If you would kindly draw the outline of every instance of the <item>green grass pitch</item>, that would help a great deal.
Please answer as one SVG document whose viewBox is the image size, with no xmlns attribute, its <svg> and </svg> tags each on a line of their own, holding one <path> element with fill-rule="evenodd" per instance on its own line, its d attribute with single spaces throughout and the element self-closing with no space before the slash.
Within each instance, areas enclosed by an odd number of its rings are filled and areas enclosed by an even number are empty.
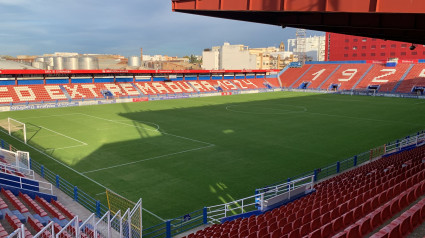
<svg viewBox="0 0 425 238">
<path fill-rule="evenodd" d="M 32 158 L 43 164 L 97 199 L 105 202 L 105 189 L 92 180 L 134 201 L 143 198 L 143 207 L 163 218 L 168 219 L 199 209 L 207 205 L 214 205 L 252 195 L 255 189 L 313 169 L 321 167 L 415 132 L 425 129 L 425 101 L 409 99 L 351 96 L 287 92 L 269 93 L 161 101 L 25 111 L 6 112 L 0 113 L 0 119 L 11 117 L 26 123 L 30 145 L 53 157 L 65 166 L 9 137 L 5 133 L 0 136 L 21 150 L 29 150 Z M 159 223 L 160 220 L 144 212 L 144 227 Z"/>
</svg>

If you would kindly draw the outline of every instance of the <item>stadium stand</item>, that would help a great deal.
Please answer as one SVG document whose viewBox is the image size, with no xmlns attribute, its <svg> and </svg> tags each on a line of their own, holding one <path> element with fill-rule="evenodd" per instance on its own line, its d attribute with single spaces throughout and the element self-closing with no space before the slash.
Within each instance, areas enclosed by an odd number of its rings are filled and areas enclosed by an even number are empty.
<svg viewBox="0 0 425 238">
<path fill-rule="evenodd" d="M 368 69 L 372 67 L 372 64 L 346 64 L 341 66 L 338 70 L 319 88 L 325 90 L 351 90 L 353 87 L 367 71 Z"/>
<path fill-rule="evenodd" d="M 418 87 L 424 87 L 425 85 L 424 81 L 425 73 L 425 65 L 423 64 L 417 64 L 413 66 L 413 67 L 410 71 L 406 77 L 401 83 L 397 89 L 396 92 L 405 93 L 413 92 L 412 91 L 415 86 Z"/>
<path fill-rule="evenodd" d="M 260 215 L 213 225 L 187 236 L 187 238 L 202 237 L 265 237 L 269 238 L 286 237 L 337 237 L 361 237 L 367 235 L 386 222 L 403 209 L 414 203 L 417 199 L 425 194 L 425 145 L 411 150 L 378 159 L 315 185 L 316 192 L 290 203 Z M 424 209 L 425 200 L 422 199 L 379 231 L 372 237 L 390 237 L 393 232 L 399 234 L 406 234 L 425 221 L 424 214 L 420 214 Z"/>
<path fill-rule="evenodd" d="M 288 68 L 280 77 L 282 83 L 282 87 L 293 87 L 293 84 L 297 82 L 299 78 L 303 76 L 303 74 L 304 74 L 309 71 L 312 66 L 308 65 L 301 68 Z"/>
<path fill-rule="evenodd" d="M 409 64 L 399 64 L 395 67 L 387 67 L 386 65 L 376 64 L 357 86 L 356 89 L 365 90 L 371 87 L 376 86 L 378 91 L 383 92 L 391 92 L 398 82 L 402 77 L 409 67 Z"/>
<path fill-rule="evenodd" d="M 340 67 L 339 65 L 334 65 L 330 64 L 332 65 L 313 65 L 313 67 L 308 69 L 310 70 L 296 82 L 295 83 L 292 87 L 295 88 L 299 88 L 303 89 L 307 88 L 312 89 L 320 88 L 321 84 L 325 83 L 325 82 L 328 78 L 330 76 L 334 73 L 334 71 Z"/>
</svg>

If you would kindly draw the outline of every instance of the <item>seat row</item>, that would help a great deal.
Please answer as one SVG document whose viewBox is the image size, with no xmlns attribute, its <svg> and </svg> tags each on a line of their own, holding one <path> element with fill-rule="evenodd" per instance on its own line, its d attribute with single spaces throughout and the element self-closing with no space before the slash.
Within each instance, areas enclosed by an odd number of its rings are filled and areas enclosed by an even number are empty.
<svg viewBox="0 0 425 238">
<path fill-rule="evenodd" d="M 359 167 L 316 185 L 316 192 L 291 203 L 258 216 L 252 216 L 248 218 L 236 220 L 219 225 L 215 225 L 188 236 L 189 237 L 227 237 L 231 238 L 242 237 L 258 237 L 262 238 L 279 237 L 327 237 L 331 235 L 355 237 L 361 233 L 361 235 L 367 234 L 398 211 L 412 203 L 416 198 L 425 194 L 425 160 L 425 147 L 420 147 L 403 153 L 382 158 Z M 370 218 L 365 220 L 361 217 Z"/>
</svg>

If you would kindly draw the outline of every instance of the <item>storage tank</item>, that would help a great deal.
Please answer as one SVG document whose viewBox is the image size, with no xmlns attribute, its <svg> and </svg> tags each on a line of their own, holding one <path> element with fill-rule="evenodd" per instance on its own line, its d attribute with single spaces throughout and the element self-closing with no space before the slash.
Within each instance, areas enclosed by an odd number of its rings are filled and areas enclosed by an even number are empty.
<svg viewBox="0 0 425 238">
<path fill-rule="evenodd" d="M 54 58 L 54 69 L 57 70 L 63 70 L 64 68 L 64 58 L 60 56 L 58 56 Z"/>
<path fill-rule="evenodd" d="M 45 69 L 43 70 L 47 69 L 47 64 L 45 62 L 35 61 L 33 63 L 32 61 L 32 66 L 39 69 Z"/>
<path fill-rule="evenodd" d="M 37 57 L 37 59 L 36 57 L 34 61 L 37 62 L 45 62 L 45 58 L 41 57 Z"/>
<path fill-rule="evenodd" d="M 139 56 L 131 56 L 130 58 L 129 56 L 128 62 L 128 66 L 133 67 L 141 67 L 141 61 Z"/>
<path fill-rule="evenodd" d="M 86 56 L 82 56 L 84 57 L 80 57 L 78 63 L 79 66 L 78 66 L 80 70 L 94 70 L 99 69 L 99 62 L 97 58 L 96 57 Z"/>
<path fill-rule="evenodd" d="M 67 57 L 69 58 L 65 58 L 64 63 L 64 69 L 71 70 L 78 70 L 79 68 L 79 58 L 77 57 Z"/>
<path fill-rule="evenodd" d="M 44 62 L 46 62 L 47 66 L 52 66 L 53 68 L 54 64 L 54 57 L 44 57 Z"/>
</svg>

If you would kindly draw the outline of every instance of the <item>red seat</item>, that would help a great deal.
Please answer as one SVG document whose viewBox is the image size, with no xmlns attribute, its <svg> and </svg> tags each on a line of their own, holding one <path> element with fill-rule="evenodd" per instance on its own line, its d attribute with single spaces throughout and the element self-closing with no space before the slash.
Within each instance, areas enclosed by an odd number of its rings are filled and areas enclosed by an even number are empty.
<svg viewBox="0 0 425 238">
<path fill-rule="evenodd" d="M 360 233 L 359 229 L 359 225 L 355 224 L 356 225 L 350 226 L 350 227 L 346 229 L 347 238 L 355 238 L 362 237 L 362 235 Z"/>
<path fill-rule="evenodd" d="M 333 227 L 332 229 L 333 223 L 329 223 L 327 224 L 326 224 L 320 228 L 321 232 L 321 237 L 329 237 L 332 233 L 333 235 Z"/>
<path fill-rule="evenodd" d="M 301 238 L 300 233 L 300 229 L 298 229 L 300 228 L 296 229 L 290 232 L 288 236 L 288 238 Z"/>
<path fill-rule="evenodd" d="M 340 217 L 338 218 L 334 220 L 333 219 L 332 226 L 333 233 L 335 233 L 342 229 L 343 225 L 343 221 L 342 217 Z"/>
<path fill-rule="evenodd" d="M 346 227 L 347 226 L 353 223 L 354 222 L 353 211 L 350 211 L 346 213 L 343 217 L 343 223 Z"/>
</svg>

